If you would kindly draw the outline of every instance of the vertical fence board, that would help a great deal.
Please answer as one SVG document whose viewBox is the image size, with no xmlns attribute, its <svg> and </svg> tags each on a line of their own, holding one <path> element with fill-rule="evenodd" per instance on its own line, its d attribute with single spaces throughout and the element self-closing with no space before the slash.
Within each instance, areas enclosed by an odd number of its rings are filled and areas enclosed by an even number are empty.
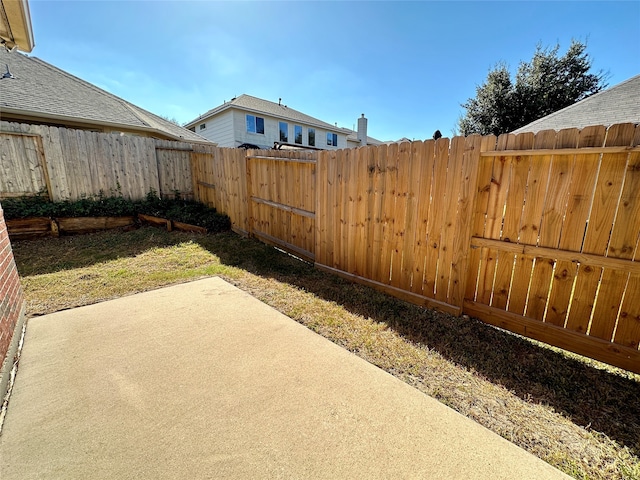
<svg viewBox="0 0 640 480">
<path fill-rule="evenodd" d="M 444 220 L 442 226 L 441 241 L 438 264 L 438 269 L 436 291 L 436 299 L 443 302 L 450 303 L 449 294 L 452 267 L 454 255 L 454 240 L 456 233 L 455 229 L 457 225 L 456 219 L 458 212 L 461 184 L 463 180 L 463 165 L 465 141 L 464 137 L 454 137 L 450 143 L 449 162 L 447 175 L 446 192 L 446 208 L 444 214 Z"/>
<path fill-rule="evenodd" d="M 560 241 L 560 248 L 565 250 L 582 251 L 586 231 L 589 219 L 600 162 L 601 155 L 597 154 L 589 155 L 576 155 L 571 184 L 571 190 L 564 224 Z M 586 334 L 588 329 L 599 281 L 603 269 L 587 265 L 579 265 L 574 289 L 574 293 L 565 327 L 572 331 Z M 602 126 L 584 128 L 579 134 L 578 147 L 599 147 L 604 145 L 606 129 Z"/>
<path fill-rule="evenodd" d="M 449 160 L 449 138 L 440 138 L 435 142 L 434 163 L 434 172 L 431 203 L 432 202 L 428 236 L 429 248 L 427 254 L 425 265 L 425 277 L 423 283 L 423 295 L 430 298 L 436 298 L 437 279 L 439 274 L 439 254 L 441 250 L 441 242 L 442 228 L 444 221 L 444 213 L 446 210 L 446 185 L 447 171 Z"/>
<path fill-rule="evenodd" d="M 478 159 L 478 166 L 475 201 L 475 207 L 472 212 L 471 225 L 471 236 L 480 237 L 484 235 L 487 211 L 492 181 L 492 170 L 495 157 L 482 157 Z M 469 257 L 469 273 L 465 290 L 465 299 L 476 301 L 476 295 L 480 273 L 480 266 L 484 264 L 481 259 L 483 249 L 477 248 L 472 248 Z M 491 151 L 495 149 L 497 140 L 494 135 L 482 137 L 481 144 L 481 152 Z"/>
<path fill-rule="evenodd" d="M 344 151 L 346 156 L 345 160 L 346 164 L 344 169 L 345 175 L 343 178 L 344 185 L 343 224 L 343 231 L 341 255 L 343 260 L 344 270 L 350 273 L 357 274 L 356 262 L 357 248 L 356 244 L 357 238 L 357 225 L 356 212 L 357 208 L 358 168 L 358 149 L 350 149 Z"/>
<path fill-rule="evenodd" d="M 458 206 L 455 219 L 453 249 L 453 255 L 451 272 L 449 304 L 462 307 L 464 300 L 465 284 L 467 280 L 468 268 L 469 247 L 471 239 L 471 212 L 475 198 L 477 180 L 478 164 L 480 159 L 481 137 L 473 135 L 465 140 L 463 159 L 463 166 L 461 178 Z"/>
<path fill-rule="evenodd" d="M 382 263 L 383 237 L 384 220 L 385 190 L 387 171 L 387 146 L 385 145 L 375 149 L 375 155 L 374 159 L 375 163 L 375 194 L 373 218 L 373 243 L 372 272 L 371 279 L 380 282 L 382 279 L 381 269 Z"/>
<path fill-rule="evenodd" d="M 523 164 L 521 157 L 511 157 L 505 162 L 502 179 L 498 181 L 499 189 L 504 197 L 504 206 L 501 201 L 498 207 L 499 211 L 493 214 L 498 215 L 499 221 L 493 220 L 493 235 L 497 235 L 503 241 L 517 241 L 518 230 L 520 223 L 526 185 L 526 175 L 528 171 L 528 164 Z M 515 254 L 501 251 L 497 253 L 491 305 L 500 309 L 506 309 L 508 302 Z M 518 149 L 520 138 L 512 134 L 499 138 L 505 149 Z M 498 225 L 501 227 L 499 232 L 495 232 Z"/>
<path fill-rule="evenodd" d="M 402 142 L 398 147 L 398 154 L 396 177 L 394 217 L 393 222 L 394 226 L 393 239 L 391 250 L 391 276 L 390 283 L 393 287 L 401 288 L 403 284 L 403 257 L 405 252 L 403 249 L 404 240 L 407 233 L 407 221 L 412 214 L 408 209 L 408 205 L 410 165 L 410 158 L 411 146 L 409 142 Z"/>
<path fill-rule="evenodd" d="M 357 154 L 358 162 L 356 169 L 357 186 L 355 191 L 356 203 L 355 217 L 354 221 L 357 234 L 354 254 L 355 258 L 355 274 L 362 277 L 366 277 L 367 263 L 367 246 L 368 244 L 366 219 L 368 215 L 368 201 L 369 181 L 368 168 L 369 164 L 368 151 L 365 147 L 361 147 L 356 150 Z"/>
<path fill-rule="evenodd" d="M 373 269 L 373 265 L 376 254 L 374 250 L 374 241 L 376 206 L 376 180 L 378 177 L 375 152 L 378 150 L 373 147 L 364 147 L 364 155 L 366 166 L 366 172 L 367 184 L 366 191 L 360 193 L 366 197 L 364 202 L 365 208 L 365 214 L 361 221 L 365 222 L 363 227 L 365 236 L 365 252 L 363 277 L 371 279 L 374 278 Z"/>
<path fill-rule="evenodd" d="M 550 172 L 549 183 L 540 236 L 540 246 L 558 248 L 569 197 L 572 173 L 575 155 L 554 155 Z M 563 327 L 567 318 L 573 285 L 577 272 L 577 265 L 567 261 L 556 261 L 554 268 L 550 293 L 545 321 L 551 324 Z M 577 148 L 580 133 L 576 128 L 559 131 L 556 138 L 556 148 Z"/>
<path fill-rule="evenodd" d="M 420 200 L 422 179 L 420 175 L 421 167 L 421 162 L 420 147 L 422 147 L 422 142 L 412 142 L 409 146 L 409 164 L 406 175 L 408 175 L 407 206 L 407 212 L 404 223 L 404 229 L 405 233 L 402 240 L 401 253 L 402 251 L 402 268 L 400 284 L 399 288 L 406 291 L 411 291 L 413 281 L 413 276 L 416 266 L 419 262 L 416 249 L 420 228 L 419 206 Z M 422 278 L 420 278 L 420 285 L 422 282 Z"/>
<path fill-rule="evenodd" d="M 395 214 L 396 187 L 398 167 L 398 144 L 392 144 L 388 146 L 387 155 L 387 161 L 384 176 L 385 181 L 384 190 L 384 201 L 382 214 L 382 229 L 381 244 L 382 248 L 380 258 L 380 276 L 379 281 L 386 284 L 390 283 L 392 257 L 392 246 L 394 230 Z"/>
<path fill-rule="evenodd" d="M 430 212 L 432 201 L 432 190 L 434 166 L 435 144 L 435 140 L 428 140 L 424 142 L 414 142 L 413 146 L 415 146 L 413 153 L 416 159 L 419 163 L 420 170 L 419 171 L 420 183 L 418 201 L 417 226 L 414 257 L 416 260 L 413 274 L 412 287 L 411 292 L 424 295 L 423 291 L 425 283 L 425 265 L 430 246 L 429 243 L 429 234 Z"/>
<path fill-rule="evenodd" d="M 509 192 L 507 198 L 502 236 L 503 241 L 516 243 L 520 241 L 519 235 L 522 223 L 523 207 L 525 203 L 527 184 L 532 157 L 526 156 L 517 156 L 513 159 Z M 530 268 L 527 272 L 527 263 L 516 255 L 502 252 L 498 262 L 499 270 L 496 275 L 497 297 L 494 301 L 493 305 L 500 308 L 506 308 L 510 311 L 523 314 L 526 301 L 527 289 L 515 289 L 511 287 L 514 277 L 530 273 Z M 523 133 L 513 138 L 510 136 L 508 140 L 508 148 L 513 148 L 519 150 L 533 149 L 534 137 L 533 133 Z"/>
<path fill-rule="evenodd" d="M 544 318 L 555 261 L 538 257 L 535 261 L 531 278 L 526 315 L 527 317 L 542 321 Z M 549 176 L 552 165 L 552 155 L 544 155 L 536 159 L 535 164 L 539 164 L 539 177 L 533 181 L 540 183 L 540 196 L 534 210 L 530 212 L 529 223 L 525 224 L 531 233 L 528 234 L 530 241 L 524 243 L 535 245 L 540 244 L 540 230 L 544 214 L 544 207 L 548 192 Z M 534 148 L 549 149 L 554 147 L 556 139 L 556 131 L 543 131 L 537 133 L 534 142 Z"/>
<path fill-rule="evenodd" d="M 607 255 L 612 229 L 615 229 L 614 221 L 620 204 L 620 200 L 629 154 L 603 154 L 602 161 L 592 212 L 585 242 L 585 247 L 591 252 L 601 255 Z M 589 335 L 609 341 L 611 341 L 620 309 L 620 305 L 629 276 L 627 272 L 605 268 L 603 272 L 592 319 Z M 635 126 L 631 124 L 621 124 L 610 127 L 608 131 L 605 146 L 629 146 L 633 144 Z"/>
<path fill-rule="evenodd" d="M 488 195 L 484 232 L 484 238 L 500 239 L 502 227 L 504 208 L 508 192 L 511 166 L 511 157 L 502 155 L 494 158 L 490 185 Z M 490 306 L 493 295 L 495 274 L 500 252 L 490 248 L 481 253 L 482 261 L 480 267 L 477 290 L 477 302 Z M 506 150 L 510 136 L 504 133 L 497 140 L 496 150 Z"/>
</svg>

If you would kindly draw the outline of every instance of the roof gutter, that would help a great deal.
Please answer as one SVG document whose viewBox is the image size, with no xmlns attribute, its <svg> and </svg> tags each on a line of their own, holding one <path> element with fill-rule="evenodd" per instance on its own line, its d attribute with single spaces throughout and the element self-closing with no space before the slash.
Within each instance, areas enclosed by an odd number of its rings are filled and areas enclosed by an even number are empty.
<svg viewBox="0 0 640 480">
<path fill-rule="evenodd" d="M 158 134 L 176 141 L 191 143 L 196 143 L 209 145 L 214 143 L 204 139 L 201 141 L 186 139 L 182 137 L 150 127 L 124 124 L 90 119 L 79 119 L 75 117 L 65 115 L 53 114 L 7 107 L 2 107 L 1 114 L 30 117 L 35 120 L 42 119 L 57 121 L 64 123 L 82 125 L 91 125 L 129 131 L 141 131 Z M 1 116 L 0 120 L 3 120 Z"/>
</svg>

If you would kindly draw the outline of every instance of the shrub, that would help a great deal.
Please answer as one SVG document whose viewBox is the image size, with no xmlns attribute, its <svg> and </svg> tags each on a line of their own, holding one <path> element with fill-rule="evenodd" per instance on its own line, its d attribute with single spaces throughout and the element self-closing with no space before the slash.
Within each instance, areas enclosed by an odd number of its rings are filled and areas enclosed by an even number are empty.
<svg viewBox="0 0 640 480">
<path fill-rule="evenodd" d="M 135 201 L 126 199 L 121 195 L 106 196 L 102 191 L 96 196 L 86 197 L 76 200 L 67 200 L 60 202 L 51 202 L 45 197 L 41 195 L 2 200 L 4 215 L 7 220 L 20 218 L 37 217 L 47 217 L 51 218 L 60 217 L 133 216 L 139 213 L 155 216 L 203 227 L 212 233 L 229 230 L 231 225 L 229 217 L 198 202 L 181 199 L 179 192 L 175 192 L 175 199 L 160 198 L 155 191 L 151 190 L 143 201 Z"/>
</svg>

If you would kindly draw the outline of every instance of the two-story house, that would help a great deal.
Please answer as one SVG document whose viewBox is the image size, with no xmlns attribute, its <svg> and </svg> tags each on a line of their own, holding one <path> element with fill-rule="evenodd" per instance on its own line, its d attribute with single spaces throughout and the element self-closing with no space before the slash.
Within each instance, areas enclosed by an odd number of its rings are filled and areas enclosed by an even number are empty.
<svg viewBox="0 0 640 480">
<path fill-rule="evenodd" d="M 254 146 L 265 149 L 281 146 L 316 149 L 330 149 L 351 148 L 363 145 L 381 143 L 366 136 L 367 120 L 363 115 L 358 121 L 358 133 L 322 121 L 284 105 L 281 101 L 277 103 L 244 94 L 209 111 L 184 126 L 190 130 L 224 147 Z"/>
</svg>

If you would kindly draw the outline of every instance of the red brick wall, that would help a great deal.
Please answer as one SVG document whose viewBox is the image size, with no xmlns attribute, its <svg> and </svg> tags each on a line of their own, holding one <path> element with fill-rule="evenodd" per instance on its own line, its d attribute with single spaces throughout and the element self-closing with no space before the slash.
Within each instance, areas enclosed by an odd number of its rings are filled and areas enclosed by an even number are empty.
<svg viewBox="0 0 640 480">
<path fill-rule="evenodd" d="M 3 214 L 2 206 L 0 204 L 0 365 L 2 364 L 12 339 L 15 327 L 21 313 L 24 303 L 24 297 L 13 255 Z"/>
</svg>

